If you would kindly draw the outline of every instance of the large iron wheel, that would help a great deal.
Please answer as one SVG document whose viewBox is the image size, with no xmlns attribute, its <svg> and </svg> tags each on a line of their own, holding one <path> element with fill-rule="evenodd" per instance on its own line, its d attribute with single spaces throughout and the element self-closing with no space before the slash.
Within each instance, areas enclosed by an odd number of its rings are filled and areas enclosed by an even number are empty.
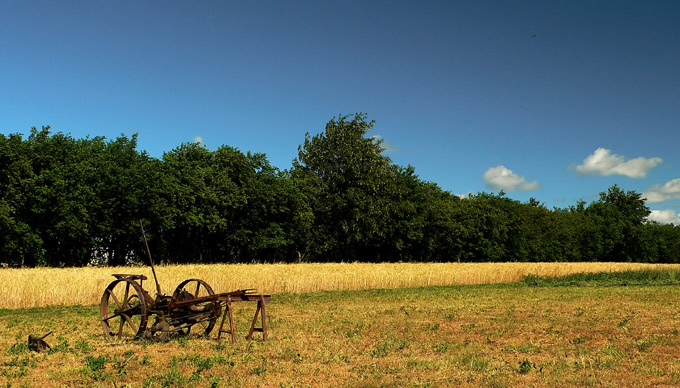
<svg viewBox="0 0 680 388">
<path fill-rule="evenodd" d="M 221 310 L 219 302 L 215 301 L 207 301 L 200 303 L 196 303 L 186 307 L 184 313 L 188 316 L 198 317 L 197 321 L 190 324 L 180 330 L 181 334 L 189 334 L 192 325 L 197 325 L 204 336 L 208 336 L 214 327 L 216 322 L 220 315 Z M 202 297 L 215 295 L 214 291 L 206 282 L 200 279 L 187 279 L 179 284 L 175 290 L 172 297 L 174 301 L 178 302 Z"/>
<path fill-rule="evenodd" d="M 102 327 L 106 336 L 113 337 L 120 339 L 129 339 L 138 338 L 144 335 L 147 325 L 148 316 L 146 302 L 144 298 L 143 290 L 139 284 L 133 280 L 127 279 L 118 279 L 109 284 L 102 295 L 100 307 L 100 315 Z"/>
</svg>

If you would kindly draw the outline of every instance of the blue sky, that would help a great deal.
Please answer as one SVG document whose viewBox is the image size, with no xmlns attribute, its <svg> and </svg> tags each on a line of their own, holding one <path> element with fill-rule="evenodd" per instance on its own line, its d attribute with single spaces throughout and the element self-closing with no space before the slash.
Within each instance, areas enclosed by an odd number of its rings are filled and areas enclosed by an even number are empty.
<svg viewBox="0 0 680 388">
<path fill-rule="evenodd" d="M 645 194 L 656 220 L 680 222 L 680 2 L 602 1 L 494 1 L 198 1 L 194 2 L 12 1 L 0 0 L 0 133 L 29 133 L 31 127 L 45 125 L 77 137 L 139 134 L 139 147 L 157 157 L 183 143 L 199 140 L 211 150 L 225 144 L 247 151 L 266 153 L 273 165 L 288 170 L 306 133 L 317 134 L 334 115 L 365 112 L 376 124 L 372 134 L 384 140 L 387 154 L 398 165 L 413 165 L 420 177 L 456 194 L 506 191 L 510 197 L 526 202 L 532 196 L 549 206 L 566 207 L 581 199 L 590 202 L 613 184 Z"/>
</svg>

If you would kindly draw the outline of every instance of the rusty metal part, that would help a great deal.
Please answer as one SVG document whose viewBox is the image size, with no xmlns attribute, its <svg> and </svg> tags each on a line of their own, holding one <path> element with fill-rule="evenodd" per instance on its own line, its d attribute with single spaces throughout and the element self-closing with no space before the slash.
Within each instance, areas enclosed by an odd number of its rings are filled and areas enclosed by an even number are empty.
<svg viewBox="0 0 680 388">
<path fill-rule="evenodd" d="M 265 306 L 265 302 L 264 295 L 259 295 L 257 302 L 257 308 L 250 328 L 249 333 L 246 337 L 246 339 L 252 339 L 253 333 L 256 331 L 263 333 L 263 340 L 266 340 L 267 336 L 266 321 Z M 258 316 L 258 313 L 261 313 L 261 327 L 256 327 L 257 320 Z"/>
<path fill-rule="evenodd" d="M 140 219 L 140 227 L 144 242 L 146 251 L 148 256 L 149 263 L 151 267 L 155 282 L 157 291 L 157 295 L 161 295 L 162 294 L 161 290 L 156 274 L 154 264 L 148 244 L 142 221 Z"/>
<path fill-rule="evenodd" d="M 28 346 L 31 351 L 39 352 L 43 352 L 51 350 L 50 345 L 43 340 L 52 333 L 51 331 L 41 337 L 31 334 L 28 338 Z"/>
<path fill-rule="evenodd" d="M 102 296 L 100 306 L 100 321 L 105 335 L 120 339 L 138 338 L 145 334 L 148 319 L 147 294 L 131 275 L 127 276 L 120 276 L 107 286 Z"/>
<path fill-rule="evenodd" d="M 188 321 L 200 326 L 201 335 L 207 336 L 210 334 L 221 312 L 221 305 L 213 298 L 215 294 L 212 288 L 207 283 L 200 279 L 187 279 L 178 285 L 174 292 L 170 305 L 170 309 L 179 309 L 185 313 Z M 188 325 L 183 334 L 189 334 L 192 325 Z"/>
</svg>

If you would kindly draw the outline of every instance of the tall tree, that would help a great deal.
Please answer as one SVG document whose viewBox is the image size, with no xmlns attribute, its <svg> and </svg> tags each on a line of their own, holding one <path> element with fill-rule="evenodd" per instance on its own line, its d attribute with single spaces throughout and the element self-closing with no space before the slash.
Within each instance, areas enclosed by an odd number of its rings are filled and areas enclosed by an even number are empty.
<svg viewBox="0 0 680 388">
<path fill-rule="evenodd" d="M 304 144 L 299 147 L 298 157 L 293 162 L 292 176 L 306 188 L 314 213 L 314 240 L 310 247 L 315 256 L 323 256 L 336 260 L 350 259 L 375 260 L 379 254 L 376 250 L 386 236 L 392 213 L 391 207 L 395 178 L 398 170 L 384 154 L 381 140 L 365 136 L 375 123 L 367 122 L 364 113 L 353 116 L 341 116 L 328 122 L 324 132 L 312 137 L 306 133 Z"/>
<path fill-rule="evenodd" d="M 624 191 L 615 184 L 605 192 L 600 193 L 600 199 L 587 207 L 585 211 L 591 231 L 589 238 L 595 237 L 600 243 L 596 248 L 594 260 L 623 261 L 631 261 L 636 260 L 645 261 L 644 255 L 642 230 L 650 211 L 641 195 L 634 191 Z"/>
<path fill-rule="evenodd" d="M 95 254 L 95 260 L 111 265 L 125 265 L 136 261 L 143 256 L 138 220 L 143 219 L 153 219 L 155 225 L 160 219 L 151 215 L 163 210 L 157 203 L 157 191 L 154 186 L 159 179 L 158 163 L 143 152 L 137 151 L 137 134 L 129 138 L 122 136 L 107 142 L 102 139 L 96 139 L 97 152 L 91 157 L 91 162 L 94 166 L 97 175 L 91 182 L 98 204 L 93 210 L 96 221 L 92 227 L 98 244 Z"/>
<path fill-rule="evenodd" d="M 30 188 L 34 175 L 32 165 L 32 154 L 20 134 L 12 134 L 6 137 L 0 133 L 0 186 L 0 257 L 4 263 L 14 266 L 32 266 L 44 261 L 44 252 L 40 237 L 27 221 L 29 201 L 31 194 Z"/>
</svg>

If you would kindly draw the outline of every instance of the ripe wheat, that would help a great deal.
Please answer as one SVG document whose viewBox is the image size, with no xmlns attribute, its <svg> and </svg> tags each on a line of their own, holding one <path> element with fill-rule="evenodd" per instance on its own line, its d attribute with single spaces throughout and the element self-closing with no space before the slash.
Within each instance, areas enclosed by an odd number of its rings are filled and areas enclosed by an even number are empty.
<svg viewBox="0 0 680 388">
<path fill-rule="evenodd" d="M 557 276 L 585 272 L 606 272 L 658 268 L 680 268 L 678 265 L 658 265 L 634 263 L 376 263 L 326 263 L 322 264 L 305 263 L 301 264 L 235 264 L 158 266 L 156 270 L 163 293 L 170 294 L 181 281 L 191 278 L 204 279 L 217 293 L 246 288 L 257 288 L 260 293 L 300 293 L 330 290 L 348 290 L 415 287 L 439 285 L 503 283 L 518 281 L 525 275 Z M 155 292 L 152 273 L 149 267 L 87 267 L 83 268 L 50 268 L 0 269 L 0 308 L 23 308 L 64 305 L 89 305 L 98 304 L 102 293 L 107 284 L 113 280 L 112 273 L 145 274 L 149 279 L 144 282 L 144 288 L 151 293 Z"/>
</svg>

